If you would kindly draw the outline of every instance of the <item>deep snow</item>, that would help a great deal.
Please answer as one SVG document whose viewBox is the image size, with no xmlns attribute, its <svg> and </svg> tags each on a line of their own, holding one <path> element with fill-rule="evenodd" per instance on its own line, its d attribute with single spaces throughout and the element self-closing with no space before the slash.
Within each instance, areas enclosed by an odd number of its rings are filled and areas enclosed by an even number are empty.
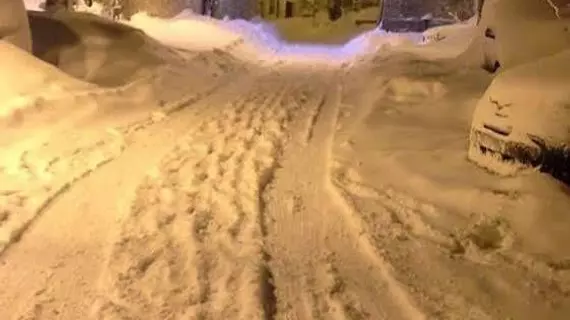
<svg viewBox="0 0 570 320">
<path fill-rule="evenodd" d="M 2 42 L 0 68 L 7 80 L 19 78 L 1 92 L 0 103 L 11 106 L 1 116 L 0 191 L 0 318 L 59 319 L 268 319 L 566 319 L 570 313 L 567 240 L 569 198 L 567 186 L 533 170 L 512 178 L 492 175 L 467 160 L 467 142 L 474 108 L 494 79 L 480 68 L 468 53 L 475 28 L 468 24 L 431 30 L 425 34 L 399 35 L 371 31 L 342 46 L 291 45 L 280 40 L 271 26 L 241 21 L 215 21 L 188 14 L 167 21 L 138 14 L 129 23 L 166 45 L 178 48 L 173 53 L 153 44 L 141 48 L 167 54 L 161 65 L 149 67 L 148 75 L 126 85 L 104 87 L 74 79 Z M 198 37 L 200 29 L 217 36 Z"/>
</svg>

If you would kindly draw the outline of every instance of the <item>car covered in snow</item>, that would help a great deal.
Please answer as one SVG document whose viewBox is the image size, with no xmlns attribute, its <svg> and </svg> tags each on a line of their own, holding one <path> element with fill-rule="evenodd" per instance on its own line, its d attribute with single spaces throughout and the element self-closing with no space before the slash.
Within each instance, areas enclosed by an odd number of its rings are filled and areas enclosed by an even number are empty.
<svg viewBox="0 0 570 320">
<path fill-rule="evenodd" d="M 480 45 L 483 52 L 483 67 L 490 72 L 495 72 L 501 69 L 506 69 L 547 55 L 554 54 L 563 50 L 570 49 L 570 0 L 485 0 L 480 8 L 480 17 L 478 25 Z"/>
<path fill-rule="evenodd" d="M 522 169 L 533 167 L 550 174 L 562 181 L 570 183 L 570 50 L 567 50 L 507 69 L 498 74 L 477 105 L 472 120 L 468 156 L 470 160 L 496 173 L 508 175 L 516 173 Z"/>
</svg>

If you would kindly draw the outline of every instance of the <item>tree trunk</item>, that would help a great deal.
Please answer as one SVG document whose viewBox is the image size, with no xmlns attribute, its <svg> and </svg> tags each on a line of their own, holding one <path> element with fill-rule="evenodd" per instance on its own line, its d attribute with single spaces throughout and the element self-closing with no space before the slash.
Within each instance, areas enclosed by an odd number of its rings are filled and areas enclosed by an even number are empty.
<svg viewBox="0 0 570 320">
<path fill-rule="evenodd" d="M 481 18 L 483 6 L 485 2 L 485 0 L 477 0 L 476 2 L 477 8 L 476 6 L 477 12 L 477 25 L 479 25 Z"/>
</svg>

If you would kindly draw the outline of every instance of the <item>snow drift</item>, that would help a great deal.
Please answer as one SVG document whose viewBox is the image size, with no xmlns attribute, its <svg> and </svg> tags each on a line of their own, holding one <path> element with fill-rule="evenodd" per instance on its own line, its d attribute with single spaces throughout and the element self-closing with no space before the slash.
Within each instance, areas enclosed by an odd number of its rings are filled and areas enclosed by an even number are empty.
<svg viewBox="0 0 570 320">
<path fill-rule="evenodd" d="M 0 80 L 3 84 L 0 88 L 0 118 L 4 118 L 17 115 L 20 110 L 32 103 L 41 96 L 45 97 L 50 96 L 67 94 L 70 90 L 85 89 L 90 86 L 62 72 L 55 67 L 35 58 L 24 51 L 7 42 L 0 41 Z"/>
<path fill-rule="evenodd" d="M 125 23 L 142 30 L 150 36 L 157 39 L 170 46 L 192 50 L 210 50 L 214 48 L 222 48 L 242 39 L 241 34 L 219 27 L 217 21 L 203 16 L 195 15 L 188 11 L 185 11 L 180 15 L 172 19 L 166 19 L 149 16 L 146 12 L 138 13 L 132 16 L 131 20 Z"/>
<path fill-rule="evenodd" d="M 89 13 L 78 13 L 61 11 L 55 14 L 48 14 L 44 12 L 29 12 L 29 17 L 33 40 L 33 52 L 35 56 L 55 66 L 74 77 L 105 86 L 113 86 L 125 84 L 132 81 L 146 72 L 173 58 L 172 50 L 154 40 L 139 30 L 123 24 L 115 23 L 111 21 Z"/>
<path fill-rule="evenodd" d="M 10 42 L 23 49 L 29 51 L 31 50 L 31 39 L 29 30 L 27 26 L 28 22 L 24 6 L 21 0 L 2 0 L 0 7 L 0 39 Z"/>
</svg>

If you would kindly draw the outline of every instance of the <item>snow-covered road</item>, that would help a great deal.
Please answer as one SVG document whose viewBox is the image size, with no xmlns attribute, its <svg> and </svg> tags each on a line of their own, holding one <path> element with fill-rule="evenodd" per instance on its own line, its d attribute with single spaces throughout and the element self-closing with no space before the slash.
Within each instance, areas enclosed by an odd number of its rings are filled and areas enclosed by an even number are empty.
<svg viewBox="0 0 570 320">
<path fill-rule="evenodd" d="M 91 313 L 108 318 L 157 319 L 161 318 L 262 319 L 289 315 L 299 318 L 309 318 L 317 311 L 323 318 L 341 317 L 345 306 L 331 297 L 337 277 L 358 280 L 346 282 L 354 299 L 355 290 L 365 290 L 369 299 L 359 302 L 372 314 L 404 315 L 417 312 L 383 266 L 381 260 L 367 244 L 363 248 L 353 216 L 334 201 L 336 192 L 329 179 L 332 145 L 336 127 L 342 87 L 342 72 L 338 70 L 277 70 L 240 74 L 240 79 L 207 94 L 201 99 L 173 109 L 156 121 L 144 121 L 118 129 L 112 142 L 101 140 L 91 141 L 90 148 L 76 149 L 66 160 L 58 156 L 47 161 L 52 164 L 62 161 L 72 163 L 75 157 L 94 158 L 92 153 L 109 155 L 100 157 L 100 167 L 83 166 L 86 173 L 68 181 L 52 195 L 33 220 L 24 237 L 4 250 L 0 267 L 0 313 L 12 317 L 80 319 Z M 373 275 L 374 286 L 361 288 L 367 278 L 357 277 L 369 268 L 381 266 Z M 332 269 L 334 258 L 349 261 L 338 276 Z M 113 155 L 106 153 L 107 146 L 117 144 L 121 142 Z M 384 287 L 399 292 L 393 300 Z M 376 294 L 387 302 L 379 309 Z M 71 143 L 52 139 L 48 144 Z"/>
<path fill-rule="evenodd" d="M 11 244 L 0 259 L 0 314 L 14 318 L 51 319 L 82 319 L 88 314 L 108 319 L 251 319 L 294 318 L 350 319 L 354 314 L 367 314 L 376 318 L 422 318 L 422 314 L 391 275 L 389 268 L 370 243 L 359 236 L 360 221 L 341 199 L 331 181 L 332 146 L 339 113 L 343 74 L 340 70 L 292 70 L 278 69 L 241 75 L 240 79 L 166 114 L 159 121 L 143 121 L 117 132 L 121 145 L 115 154 L 100 158 L 101 166 L 66 182 L 40 210 L 20 241 Z M 76 149 L 68 159 L 49 159 L 50 163 L 73 161 L 73 157 L 93 158 L 92 152 L 103 154 L 111 141 L 92 141 L 92 148 Z"/>
<path fill-rule="evenodd" d="M 312 68 L 283 65 L 268 69 L 258 68 L 230 73 L 197 94 L 166 102 L 163 110 L 109 129 L 111 119 L 99 119 L 80 129 L 69 129 L 54 134 L 41 145 L 27 148 L 20 158 L 19 170 L 38 182 L 0 196 L 10 207 L 1 231 L 11 230 L 0 258 L 0 312 L 3 319 L 330 319 L 498 319 L 504 312 L 519 319 L 561 318 L 569 306 L 564 295 L 567 276 L 549 270 L 546 264 L 511 246 L 512 234 L 504 219 L 482 213 L 475 216 L 433 204 L 389 186 L 388 180 L 363 177 L 351 161 L 367 166 L 385 161 L 380 155 L 367 160 L 357 153 L 343 154 L 348 138 L 358 150 L 358 135 L 378 110 L 390 119 L 391 95 L 414 90 L 408 77 L 368 80 L 367 89 L 352 97 L 349 92 L 360 87 L 353 72 L 342 68 Z M 488 192 L 479 198 L 509 205 L 511 193 Z M 411 97 L 423 92 L 424 109 L 441 92 L 426 92 L 427 81 Z M 546 290 L 555 283 L 559 291 Z M 452 78 L 445 86 L 460 83 Z"/>
<path fill-rule="evenodd" d="M 469 25 L 447 27 L 448 40 L 419 46 L 406 35 L 369 32 L 343 46 L 290 45 L 273 40 L 267 43 L 255 38 L 263 26 L 240 22 L 219 22 L 192 15 L 165 21 L 140 15 L 131 22 L 163 42 L 156 42 L 141 32 L 114 23 L 115 31 L 130 37 L 116 39 L 104 32 L 112 22 L 92 20 L 93 31 L 74 26 L 85 35 L 77 50 L 63 56 L 72 65 L 110 63 L 89 72 L 67 76 L 65 64 L 58 69 L 0 41 L 1 80 L 0 149 L 0 319 L 52 320 L 261 320 L 448 319 L 461 320 L 504 319 L 567 319 L 570 312 L 570 234 L 570 199 L 567 186 L 533 170 L 515 177 L 496 177 L 466 160 L 466 146 L 474 108 L 493 78 L 468 59 Z M 100 39 L 124 48 L 100 47 Z M 198 28 L 219 32 L 210 38 Z M 187 36 L 188 29 L 205 39 Z"/>
</svg>

